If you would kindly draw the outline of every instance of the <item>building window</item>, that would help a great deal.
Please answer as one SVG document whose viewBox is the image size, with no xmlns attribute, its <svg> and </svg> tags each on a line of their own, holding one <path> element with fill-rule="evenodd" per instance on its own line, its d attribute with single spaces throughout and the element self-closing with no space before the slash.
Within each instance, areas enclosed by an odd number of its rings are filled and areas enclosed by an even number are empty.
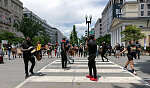
<svg viewBox="0 0 150 88">
<path fill-rule="evenodd" d="M 139 26 L 140 28 L 144 26 L 142 25 Z"/>
<path fill-rule="evenodd" d="M 2 22 L 2 17 L 3 13 L 4 12 L 0 11 L 0 22 Z"/>
<path fill-rule="evenodd" d="M 144 9 L 144 4 L 141 4 L 141 9 Z"/>
<path fill-rule="evenodd" d="M 150 11 L 148 11 L 148 16 L 150 16 Z"/>
<path fill-rule="evenodd" d="M 148 9 L 150 9 L 150 4 L 148 4 Z"/>
<path fill-rule="evenodd" d="M 101 34 L 102 34 L 101 30 L 100 33 Z"/>
<path fill-rule="evenodd" d="M 102 30 L 102 28 L 99 29 Z"/>
<path fill-rule="evenodd" d="M 0 0 L 0 7 L 2 7 L 2 0 Z"/>
<path fill-rule="evenodd" d="M 144 11 L 141 11 L 141 16 L 144 16 Z"/>
</svg>

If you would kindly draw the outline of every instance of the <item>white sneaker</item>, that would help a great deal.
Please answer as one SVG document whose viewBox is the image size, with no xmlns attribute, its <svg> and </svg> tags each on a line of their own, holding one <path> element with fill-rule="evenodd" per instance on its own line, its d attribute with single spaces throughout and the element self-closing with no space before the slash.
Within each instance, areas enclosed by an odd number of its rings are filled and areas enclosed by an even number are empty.
<svg viewBox="0 0 150 88">
<path fill-rule="evenodd" d="M 134 71 L 133 74 L 136 75 L 138 74 Z"/>
</svg>

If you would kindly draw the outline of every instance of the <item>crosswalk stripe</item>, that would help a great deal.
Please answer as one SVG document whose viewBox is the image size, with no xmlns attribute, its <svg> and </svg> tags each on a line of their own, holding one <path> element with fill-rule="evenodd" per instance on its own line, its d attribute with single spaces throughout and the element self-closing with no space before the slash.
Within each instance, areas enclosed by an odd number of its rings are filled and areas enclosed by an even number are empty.
<svg viewBox="0 0 150 88">
<path fill-rule="evenodd" d="M 88 60 L 83 59 L 85 60 L 81 59 L 81 60 L 78 59 L 73 61 L 83 61 L 88 62 Z M 103 61 L 98 59 L 94 61 L 98 61 L 102 62 Z M 54 60 L 57 62 L 61 62 L 61 60 Z"/>
<path fill-rule="evenodd" d="M 81 73 L 85 73 L 90 71 L 87 69 L 68 69 L 70 70 L 64 69 L 44 69 L 39 72 L 66 72 L 64 73 L 76 72 L 77 74 L 77 72 Z M 97 72 L 100 73 L 126 73 L 127 71 L 120 69 L 97 69 Z"/>
<path fill-rule="evenodd" d="M 67 66 L 75 67 L 73 66 L 78 67 L 87 67 L 89 66 L 85 64 L 85 65 L 82 64 L 78 65 L 74 64 L 70 64 Z M 119 67 L 116 65 L 96 65 L 96 67 Z M 61 67 L 56 65 L 57 66 L 53 65 L 52 65 L 48 67 Z"/>
<path fill-rule="evenodd" d="M 89 80 L 91 79 L 81 76 L 74 76 L 76 77 L 70 76 L 65 77 L 67 76 L 44 76 L 40 77 L 36 76 L 34 76 L 29 78 L 28 77 L 27 82 L 82 82 L 80 83 L 85 82 L 93 82 L 91 81 Z M 100 77 L 98 80 L 98 82 L 105 83 L 142 83 L 142 81 L 139 81 L 141 80 L 135 77 Z"/>
<path fill-rule="evenodd" d="M 77 64 L 84 63 L 89 63 L 87 62 L 75 62 L 77 61 L 73 62 Z M 98 63 L 113 63 L 111 62 L 95 62 Z M 62 63 L 60 62 L 53 62 L 56 63 Z"/>
</svg>

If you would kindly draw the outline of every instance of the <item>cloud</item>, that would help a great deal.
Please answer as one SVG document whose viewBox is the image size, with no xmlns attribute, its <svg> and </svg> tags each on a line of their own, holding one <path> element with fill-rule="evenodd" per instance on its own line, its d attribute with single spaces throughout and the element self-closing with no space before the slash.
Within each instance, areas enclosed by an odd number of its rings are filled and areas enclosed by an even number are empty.
<svg viewBox="0 0 150 88">
<path fill-rule="evenodd" d="M 101 17 L 101 13 L 103 10 L 105 5 L 108 0 L 74 0 L 19 0 L 22 1 L 24 3 L 24 7 L 26 7 L 33 11 L 36 14 L 43 19 L 45 19 L 50 25 L 55 27 L 59 29 L 65 35 L 68 37 L 69 36 L 71 31 L 72 31 L 72 26 L 75 24 L 77 26 L 78 36 L 84 35 L 84 32 L 86 28 L 85 19 L 85 15 L 91 15 L 93 16 L 92 21 L 91 27 L 94 26 L 94 25 L 99 17 Z"/>
</svg>

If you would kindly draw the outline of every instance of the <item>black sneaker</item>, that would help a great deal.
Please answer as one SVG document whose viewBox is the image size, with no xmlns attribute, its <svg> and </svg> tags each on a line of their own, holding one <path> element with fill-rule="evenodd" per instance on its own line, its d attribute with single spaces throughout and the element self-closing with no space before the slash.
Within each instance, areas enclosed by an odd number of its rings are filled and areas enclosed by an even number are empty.
<svg viewBox="0 0 150 88">
<path fill-rule="evenodd" d="M 32 71 L 30 71 L 31 75 L 34 75 L 34 72 Z"/>
<path fill-rule="evenodd" d="M 26 79 L 30 76 L 28 75 L 24 77 L 26 78 L 24 79 Z"/>
</svg>

